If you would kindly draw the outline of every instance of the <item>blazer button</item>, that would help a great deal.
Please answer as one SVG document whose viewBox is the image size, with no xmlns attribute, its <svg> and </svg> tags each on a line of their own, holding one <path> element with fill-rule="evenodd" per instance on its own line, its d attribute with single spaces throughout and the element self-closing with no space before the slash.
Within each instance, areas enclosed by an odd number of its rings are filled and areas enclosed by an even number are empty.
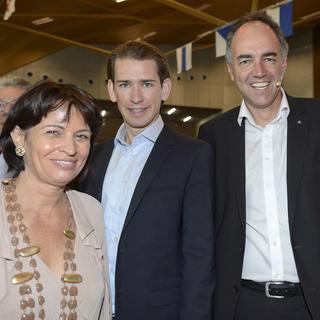
<svg viewBox="0 0 320 320">
<path fill-rule="evenodd" d="M 233 292 L 238 293 L 239 292 L 239 288 L 238 285 L 234 285 L 233 288 Z"/>
<path fill-rule="evenodd" d="M 240 246 L 239 250 L 240 248 L 240 252 L 244 252 L 244 247 Z"/>
</svg>

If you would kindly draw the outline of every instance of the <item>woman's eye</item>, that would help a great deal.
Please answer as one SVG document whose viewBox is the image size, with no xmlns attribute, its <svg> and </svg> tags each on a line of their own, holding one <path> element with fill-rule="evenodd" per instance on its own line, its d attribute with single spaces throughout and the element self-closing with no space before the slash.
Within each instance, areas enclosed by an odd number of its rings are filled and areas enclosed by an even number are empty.
<svg viewBox="0 0 320 320">
<path fill-rule="evenodd" d="M 90 138 L 90 136 L 86 134 L 78 134 L 77 137 L 78 138 L 82 140 L 89 140 Z"/>
<path fill-rule="evenodd" d="M 45 132 L 49 135 L 58 135 L 59 133 L 59 131 L 55 130 L 48 130 Z"/>
</svg>

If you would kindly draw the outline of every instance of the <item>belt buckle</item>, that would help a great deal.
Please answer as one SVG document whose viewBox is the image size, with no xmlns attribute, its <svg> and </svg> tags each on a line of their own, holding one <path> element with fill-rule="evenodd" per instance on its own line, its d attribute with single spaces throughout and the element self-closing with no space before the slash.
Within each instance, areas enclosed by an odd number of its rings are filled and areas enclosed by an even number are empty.
<svg viewBox="0 0 320 320">
<path fill-rule="evenodd" d="M 284 296 L 272 295 L 269 293 L 269 289 L 270 285 L 275 284 L 284 284 L 284 282 L 282 281 L 269 281 L 265 283 L 265 293 L 267 297 L 272 298 L 276 298 L 280 299 L 284 298 Z"/>
</svg>

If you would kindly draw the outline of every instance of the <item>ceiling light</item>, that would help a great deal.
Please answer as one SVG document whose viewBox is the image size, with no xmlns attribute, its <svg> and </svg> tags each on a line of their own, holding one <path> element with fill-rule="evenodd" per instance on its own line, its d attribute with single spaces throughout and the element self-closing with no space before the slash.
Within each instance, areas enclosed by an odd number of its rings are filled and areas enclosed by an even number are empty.
<svg viewBox="0 0 320 320">
<path fill-rule="evenodd" d="M 158 33 L 154 31 L 152 31 L 148 33 L 143 36 L 142 38 L 146 39 L 151 37 L 155 35 L 156 34 Z"/>
<path fill-rule="evenodd" d="M 102 110 L 100 113 L 101 116 L 104 117 L 107 115 L 107 111 L 106 110 Z"/>
<path fill-rule="evenodd" d="M 167 113 L 169 115 L 173 114 L 176 110 L 176 108 L 172 108 L 168 110 Z"/>
<path fill-rule="evenodd" d="M 50 17 L 47 17 L 43 18 L 35 20 L 32 21 L 32 24 L 36 25 L 40 25 L 52 22 L 53 20 L 54 22 L 54 19 Z"/>
<path fill-rule="evenodd" d="M 119 3 L 126 1 L 127 0 L 114 0 L 114 2 Z"/>
<path fill-rule="evenodd" d="M 207 3 L 205 3 L 201 5 L 197 8 L 196 9 L 196 10 L 203 11 L 204 11 L 210 7 L 211 7 L 211 4 Z"/>
<path fill-rule="evenodd" d="M 190 116 L 185 117 L 182 121 L 184 122 L 187 122 L 191 120 L 193 118 Z"/>
</svg>

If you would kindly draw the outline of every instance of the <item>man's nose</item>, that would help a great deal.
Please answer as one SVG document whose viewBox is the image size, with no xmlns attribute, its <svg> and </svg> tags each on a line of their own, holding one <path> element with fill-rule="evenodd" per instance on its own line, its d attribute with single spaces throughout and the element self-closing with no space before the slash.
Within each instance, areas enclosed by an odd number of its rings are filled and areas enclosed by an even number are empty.
<svg viewBox="0 0 320 320">
<path fill-rule="evenodd" d="M 253 70 L 254 76 L 259 77 L 261 77 L 265 75 L 265 68 L 263 64 L 264 63 L 260 61 L 256 61 L 254 64 Z"/>
<path fill-rule="evenodd" d="M 143 99 L 142 88 L 139 87 L 141 86 L 136 85 L 134 86 L 133 86 L 131 94 L 131 101 L 134 103 L 138 103 L 142 101 Z"/>
</svg>

